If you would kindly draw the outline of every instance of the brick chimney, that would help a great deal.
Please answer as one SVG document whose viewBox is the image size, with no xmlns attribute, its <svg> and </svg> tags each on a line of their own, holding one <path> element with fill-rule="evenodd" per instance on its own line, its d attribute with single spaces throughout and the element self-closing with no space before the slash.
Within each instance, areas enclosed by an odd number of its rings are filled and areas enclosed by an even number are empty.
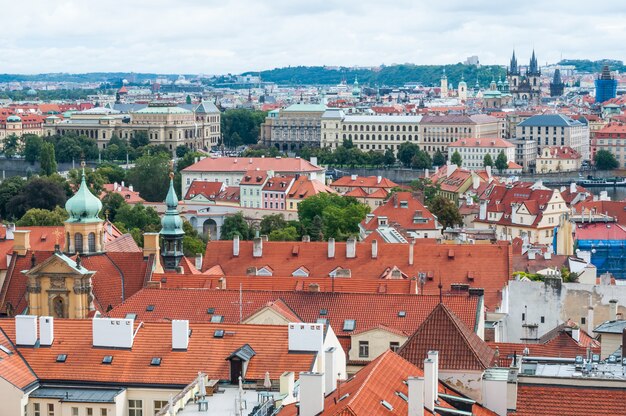
<svg viewBox="0 0 626 416">
<path fill-rule="evenodd" d="M 31 249 L 30 242 L 30 230 L 16 230 L 13 232 L 14 238 L 13 249 L 19 255 L 25 255 L 27 251 Z"/>
<path fill-rule="evenodd" d="M 153 254 L 155 258 L 155 267 L 154 271 L 157 273 L 163 273 L 163 269 L 161 263 L 160 252 L 159 237 L 159 233 L 144 233 L 143 235 L 144 239 L 143 254 L 144 257 L 148 257 Z"/>
</svg>

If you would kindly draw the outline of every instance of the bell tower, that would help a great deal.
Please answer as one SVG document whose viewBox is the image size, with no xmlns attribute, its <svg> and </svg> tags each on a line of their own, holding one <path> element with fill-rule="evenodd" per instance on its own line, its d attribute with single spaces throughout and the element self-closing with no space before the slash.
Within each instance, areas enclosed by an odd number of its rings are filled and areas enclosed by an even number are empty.
<svg viewBox="0 0 626 416">
<path fill-rule="evenodd" d="M 163 261 L 163 266 L 166 271 L 177 271 L 181 260 L 183 256 L 183 241 L 184 233 L 182 225 L 182 220 L 177 210 L 178 205 L 178 201 L 173 182 L 174 174 L 172 169 L 170 172 L 170 183 L 168 192 L 165 200 L 166 206 L 166 211 L 161 221 L 162 227 L 160 234 L 162 238 L 162 248 L 161 253 Z"/>
</svg>

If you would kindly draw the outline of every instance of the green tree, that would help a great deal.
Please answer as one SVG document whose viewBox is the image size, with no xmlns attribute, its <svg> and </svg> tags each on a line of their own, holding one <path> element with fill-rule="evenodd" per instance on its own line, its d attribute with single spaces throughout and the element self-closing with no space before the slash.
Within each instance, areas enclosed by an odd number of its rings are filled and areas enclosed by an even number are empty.
<svg viewBox="0 0 626 416">
<path fill-rule="evenodd" d="M 260 223 L 259 231 L 263 235 L 269 235 L 273 230 L 277 230 L 285 228 L 287 224 L 282 214 L 274 214 L 270 215 L 267 215 L 263 217 Z"/>
<path fill-rule="evenodd" d="M 248 240 L 251 236 L 251 232 L 250 227 L 244 217 L 242 212 L 238 212 L 231 216 L 227 216 L 224 220 L 223 224 L 221 228 L 221 233 L 220 240 L 232 240 L 236 234 L 243 240 Z"/>
<path fill-rule="evenodd" d="M 432 168 L 432 161 L 429 154 L 425 151 L 422 151 L 418 149 L 416 153 L 412 159 L 412 167 L 416 169 L 428 169 Z"/>
<path fill-rule="evenodd" d="M 359 224 L 365 217 L 369 210 L 369 206 L 362 204 L 352 197 L 345 197 L 334 194 L 321 193 L 308 198 L 298 204 L 298 213 L 300 221 L 307 230 L 310 230 L 315 216 L 321 217 L 323 225 L 322 232 L 325 238 L 333 237 L 337 240 L 344 240 L 353 235 L 357 235 L 359 231 Z"/>
<path fill-rule="evenodd" d="M 445 229 L 462 223 L 462 218 L 458 208 L 454 202 L 440 195 L 436 195 L 428 206 L 428 208 L 438 219 L 438 220 L 443 227 Z"/>
<path fill-rule="evenodd" d="M 126 230 L 138 229 L 144 232 L 156 232 L 160 230 L 161 225 L 159 214 L 151 207 L 146 207 L 140 203 L 133 206 L 126 204 L 121 205 L 117 210 L 115 214 L 115 225 L 121 224 Z"/>
<path fill-rule="evenodd" d="M 179 172 L 195 163 L 196 158 L 200 159 L 206 155 L 199 152 L 194 151 L 190 151 L 185 154 L 176 161 L 176 170 Z"/>
<path fill-rule="evenodd" d="M 612 153 L 606 150 L 599 150 L 594 154 L 594 159 L 595 167 L 600 170 L 610 170 L 615 169 L 619 167 L 619 163 L 615 157 Z"/>
<path fill-rule="evenodd" d="M 441 151 L 439 150 L 437 150 L 434 155 L 433 158 L 433 165 L 436 166 L 441 166 L 445 165 L 445 157 Z"/>
<path fill-rule="evenodd" d="M 108 214 L 108 217 L 111 222 L 115 222 L 118 210 L 123 206 L 127 204 L 123 196 L 118 193 L 114 192 L 107 192 L 105 196 L 102 199 L 103 208 L 101 212 L 103 216 Z"/>
<path fill-rule="evenodd" d="M 21 226 L 62 226 L 65 220 L 67 220 L 69 216 L 65 209 L 58 206 L 53 210 L 34 208 L 30 209 L 17 221 L 16 225 Z"/>
<path fill-rule="evenodd" d="M 98 171 L 90 168 L 85 168 L 85 172 L 86 182 L 92 194 L 99 196 L 103 189 L 103 185 L 105 184 L 105 178 L 100 175 Z M 82 176 L 82 169 L 71 169 L 68 173 L 68 181 L 73 188 L 77 190 L 81 184 Z"/>
<path fill-rule="evenodd" d="M 192 104 L 192 100 L 190 95 L 187 95 L 186 100 L 186 104 L 188 105 Z"/>
<path fill-rule="evenodd" d="M 64 206 L 67 197 L 66 190 L 54 179 L 46 177 L 36 177 L 28 181 L 17 196 L 11 197 L 6 206 L 6 213 L 8 218 L 21 218 L 30 208 L 38 208 L 50 210 L 54 210 L 58 206 Z"/>
<path fill-rule="evenodd" d="M 3 142 L 3 151 L 4 155 L 8 158 L 12 158 L 19 153 L 20 141 L 18 137 L 14 134 L 9 134 L 11 135 L 6 136 Z"/>
<path fill-rule="evenodd" d="M 188 221 L 183 220 L 183 231 L 186 233 L 183 237 L 183 251 L 185 256 L 191 257 L 195 256 L 199 254 L 203 254 L 206 250 L 206 242 L 202 239 L 198 233 Z"/>
<path fill-rule="evenodd" d="M 43 144 L 43 140 L 40 136 L 32 134 L 27 134 L 22 137 L 24 144 L 24 148 L 23 155 L 26 161 L 32 165 L 39 160 L 40 156 L 41 149 Z"/>
<path fill-rule="evenodd" d="M 397 155 L 397 159 L 406 167 L 411 167 L 413 158 L 417 153 L 419 151 L 419 147 L 415 144 L 410 142 L 403 142 L 398 148 Z"/>
<path fill-rule="evenodd" d="M 184 145 L 180 145 L 176 147 L 175 152 L 177 158 L 181 158 L 185 156 L 186 154 L 191 152 L 192 150 L 188 147 Z"/>
<path fill-rule="evenodd" d="M 129 143 L 131 147 L 137 149 L 137 148 L 149 145 L 149 140 L 147 131 L 141 130 L 137 131 L 135 131 L 131 138 Z"/>
<path fill-rule="evenodd" d="M 298 233 L 295 227 L 289 226 L 284 228 L 272 230 L 269 234 L 269 241 L 294 241 L 298 240 Z"/>
<path fill-rule="evenodd" d="M 6 208 L 8 203 L 12 198 L 21 193 L 23 187 L 25 186 L 26 182 L 25 180 L 18 176 L 13 176 L 15 177 L 10 177 L 0 183 L 0 215 L 3 219 L 7 219 L 7 213 Z"/>
<path fill-rule="evenodd" d="M 489 153 L 485 154 L 485 155 L 483 159 L 483 166 L 485 167 L 489 166 L 493 167 L 494 166 L 494 162 L 490 154 Z"/>
<path fill-rule="evenodd" d="M 57 165 L 55 153 L 55 148 L 53 144 L 48 142 L 44 142 L 41 147 L 40 156 L 40 166 L 42 175 L 49 176 L 57 172 Z"/>
<path fill-rule="evenodd" d="M 454 164 L 461 168 L 462 164 L 462 158 L 458 151 L 455 151 L 452 156 L 450 160 L 452 164 Z"/>
<path fill-rule="evenodd" d="M 388 167 L 391 166 L 395 165 L 396 161 L 396 158 L 393 151 L 391 149 L 387 149 L 384 154 L 384 165 Z"/>
<path fill-rule="evenodd" d="M 508 168 L 508 163 L 506 155 L 502 150 L 498 155 L 495 162 L 495 166 L 499 171 L 501 173 Z"/>
<path fill-rule="evenodd" d="M 310 237 L 312 241 L 324 241 L 324 224 L 321 216 L 315 215 L 312 220 L 307 230 L 307 232 Z"/>
<path fill-rule="evenodd" d="M 126 171 L 120 166 L 116 164 L 112 163 L 103 163 L 96 168 L 96 172 L 104 179 L 104 184 L 120 183 L 126 179 Z"/>
<path fill-rule="evenodd" d="M 260 126 L 265 120 L 267 113 L 262 111 L 242 109 L 228 110 L 221 114 L 221 129 L 225 145 L 233 147 L 245 144 L 256 144 L 259 138 Z"/>
<path fill-rule="evenodd" d="M 348 138 L 344 138 L 342 141 L 342 146 L 346 149 L 348 150 L 353 148 L 354 146 L 352 139 Z"/>
<path fill-rule="evenodd" d="M 160 152 L 154 155 L 145 155 L 136 160 L 135 166 L 128 172 L 127 177 L 129 183 L 133 184 L 134 188 L 138 191 L 141 197 L 148 201 L 155 202 L 160 202 L 164 200 L 167 193 L 169 180 L 168 176 L 169 168 L 169 156 Z"/>
<path fill-rule="evenodd" d="M 437 194 L 439 187 L 433 184 L 431 180 L 427 178 L 422 178 L 412 181 L 410 184 L 411 189 L 418 192 L 422 192 L 424 196 L 424 201 L 426 205 L 430 205 L 433 199 Z"/>
<path fill-rule="evenodd" d="M 55 149 L 55 153 L 58 162 L 64 162 L 79 161 L 83 156 L 82 148 L 79 141 L 77 137 L 72 135 L 65 135 L 59 139 L 56 143 Z"/>
</svg>

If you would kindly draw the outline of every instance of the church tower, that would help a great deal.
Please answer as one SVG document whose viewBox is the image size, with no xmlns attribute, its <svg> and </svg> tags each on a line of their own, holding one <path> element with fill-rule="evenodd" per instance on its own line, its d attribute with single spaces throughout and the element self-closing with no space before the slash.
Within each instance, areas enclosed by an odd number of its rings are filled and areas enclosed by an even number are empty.
<svg viewBox="0 0 626 416">
<path fill-rule="evenodd" d="M 178 205 L 178 201 L 176 193 L 174 189 L 173 180 L 174 174 L 170 171 L 170 186 L 165 200 L 166 206 L 166 211 L 161 221 L 162 228 L 160 232 L 162 239 L 162 247 L 161 254 L 163 261 L 163 266 L 166 271 L 177 271 L 181 260 L 183 256 L 183 241 L 184 233 L 182 220 L 177 210 Z"/>
<path fill-rule="evenodd" d="M 552 82 L 550 84 L 550 96 L 553 97 L 557 97 L 563 95 L 564 88 L 564 84 L 562 81 L 560 73 L 560 69 L 555 69 L 555 70 Z"/>
<path fill-rule="evenodd" d="M 519 68 L 515 54 L 514 50 L 510 62 L 509 69 L 507 72 L 507 79 L 510 86 L 511 91 L 514 92 L 516 91 L 520 81 L 520 73 Z"/>
<path fill-rule="evenodd" d="M 467 84 L 464 80 L 463 74 L 460 83 L 459 81 L 458 88 L 458 96 L 461 101 L 466 101 L 467 99 Z"/>
<path fill-rule="evenodd" d="M 538 101 L 540 94 L 540 77 L 541 73 L 539 67 L 535 54 L 535 51 L 533 50 L 529 65 L 527 74 L 528 80 L 531 90 L 531 97 L 535 100 L 533 101 Z"/>
<path fill-rule="evenodd" d="M 448 84 L 447 77 L 445 73 L 445 68 L 444 68 L 440 83 L 440 98 L 444 98 L 448 97 Z"/>
<path fill-rule="evenodd" d="M 66 239 L 64 251 L 70 254 L 79 253 L 92 254 L 104 251 L 104 221 L 97 216 L 102 208 L 102 204 L 100 200 L 90 192 L 86 182 L 84 167 L 84 161 L 83 163 L 81 184 L 76 194 L 66 202 L 65 208 L 69 215 L 69 217 L 64 224 Z"/>
</svg>

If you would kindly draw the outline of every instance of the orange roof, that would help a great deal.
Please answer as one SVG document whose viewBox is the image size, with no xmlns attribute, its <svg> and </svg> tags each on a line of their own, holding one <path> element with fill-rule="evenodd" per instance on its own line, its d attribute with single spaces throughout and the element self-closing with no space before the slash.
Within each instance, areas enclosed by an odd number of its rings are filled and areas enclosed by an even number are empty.
<svg viewBox="0 0 626 416">
<path fill-rule="evenodd" d="M 244 158 L 225 157 L 213 158 L 207 157 L 184 169 L 185 172 L 194 172 L 198 171 L 205 172 L 244 172 L 258 169 L 264 171 L 272 170 L 277 173 L 297 173 L 318 172 L 322 169 L 301 158 Z"/>
<path fill-rule="evenodd" d="M 344 176 L 334 181 L 329 185 L 332 187 L 344 187 L 355 188 L 359 187 L 368 188 L 385 188 L 390 189 L 399 185 L 392 181 L 388 179 L 383 177 L 371 176 L 367 177 L 357 176 L 351 176 L 347 175 L 349 176 Z"/>
<path fill-rule="evenodd" d="M 193 180 L 184 198 L 185 200 L 189 200 L 198 195 L 201 195 L 210 200 L 214 200 L 220 193 L 224 189 L 223 182 L 214 182 L 199 180 Z"/>
<path fill-rule="evenodd" d="M 575 205 L 574 209 L 579 213 L 583 212 L 587 213 L 590 211 L 600 214 L 606 214 L 616 219 L 617 222 L 621 225 L 626 225 L 626 201 L 585 201 Z"/>
<path fill-rule="evenodd" d="M 421 241 L 417 239 L 414 251 L 414 264 L 409 266 L 409 244 L 395 244 L 378 242 L 378 254 L 376 258 L 371 258 L 371 243 L 356 243 L 356 258 L 346 258 L 346 243 L 335 242 L 335 256 L 328 259 L 328 242 L 263 242 L 263 256 L 253 258 L 252 247 L 253 241 L 240 241 L 239 256 L 233 256 L 233 241 L 209 241 L 203 261 L 202 271 L 219 264 L 227 276 L 246 276 L 250 267 L 260 268 L 269 265 L 273 270 L 273 277 L 292 277 L 293 272 L 303 265 L 310 271 L 308 281 L 315 282 L 329 276 L 338 267 L 349 269 L 355 278 L 380 282 L 380 278 L 387 268 L 396 266 L 408 276 L 417 276 L 423 272 L 427 277 L 424 286 L 424 293 L 429 294 L 439 293 L 437 286 L 440 278 L 444 288 L 454 283 L 468 283 L 473 287 L 485 288 L 485 302 L 488 308 L 494 308 L 502 301 L 500 292 L 512 274 L 510 259 L 510 244 L 504 242 L 486 245 L 440 244 L 430 241 Z M 429 253 L 424 256 L 417 253 Z M 347 281 L 352 278 L 342 278 Z"/>
<path fill-rule="evenodd" d="M 275 379 L 285 371 L 310 371 L 315 357 L 314 353 L 289 353 L 288 348 L 288 326 L 242 325 L 192 322 L 189 326 L 192 331 L 187 351 L 173 351 L 171 341 L 171 322 L 145 322 L 137 330 L 132 349 L 92 347 L 92 321 L 86 320 L 54 319 L 54 345 L 44 348 L 18 348 L 19 352 L 41 380 L 46 381 L 100 382 L 120 385 L 139 384 L 174 386 L 185 386 L 195 379 L 199 371 L 206 373 L 209 379 L 230 380 L 230 367 L 227 357 L 247 343 L 256 354 L 249 362 L 245 376 L 249 380 L 263 380 L 268 370 Z M 0 328 L 6 332 L 11 340 L 15 342 L 15 321 L 11 319 L 0 319 Z M 63 363 L 55 362 L 58 354 L 67 354 L 67 360 Z M 150 365 L 152 357 L 161 357 L 160 366 Z M 223 330 L 228 334 L 221 338 L 214 337 L 214 331 Z M 103 357 L 109 355 L 113 357 L 112 364 L 102 364 Z"/>
<path fill-rule="evenodd" d="M 360 225 L 367 231 L 372 231 L 378 227 L 378 222 L 377 218 L 382 216 L 387 217 L 387 222 L 396 224 L 408 231 L 419 230 L 435 230 L 441 227 L 432 213 L 419 201 L 418 197 L 409 192 L 396 192 L 382 205 L 376 208 L 373 212 L 374 218 L 363 220 Z"/>
<path fill-rule="evenodd" d="M 551 146 L 548 147 L 550 158 L 563 159 L 581 159 L 582 155 L 579 152 L 568 146 Z M 537 155 L 537 159 L 544 159 L 543 154 Z"/>
<path fill-rule="evenodd" d="M 140 193 L 128 187 L 117 184 L 103 184 L 103 191 L 100 195 L 100 200 L 108 193 L 114 192 L 121 195 L 127 203 L 132 204 L 143 203 L 146 201 L 138 194 Z"/>
<path fill-rule="evenodd" d="M 449 309 L 444 303 L 439 303 L 398 352 L 403 357 L 416 365 L 421 366 L 428 352 L 434 350 L 439 352 L 439 368 L 447 370 L 482 370 L 491 367 L 495 354 L 484 341 Z"/>
<path fill-rule="evenodd" d="M 245 173 L 242 179 L 241 178 L 240 186 L 242 185 L 263 186 L 265 182 L 268 177 L 268 172 L 260 170 L 249 170 L 245 172 Z"/>
<path fill-rule="evenodd" d="M 302 199 L 322 193 L 327 193 L 336 194 L 337 192 L 333 189 L 327 186 L 323 183 L 316 179 L 312 180 L 305 176 L 301 176 L 299 179 L 294 182 L 290 189 L 288 193 L 287 198 L 292 199 Z"/>
<path fill-rule="evenodd" d="M 0 351 L 0 378 L 4 379 L 19 389 L 25 390 L 26 387 L 37 381 L 37 378 L 33 371 L 18 352 L 14 344 L 9 338 L 4 331 L 0 330 L 0 343 L 8 352 Z"/>
</svg>

